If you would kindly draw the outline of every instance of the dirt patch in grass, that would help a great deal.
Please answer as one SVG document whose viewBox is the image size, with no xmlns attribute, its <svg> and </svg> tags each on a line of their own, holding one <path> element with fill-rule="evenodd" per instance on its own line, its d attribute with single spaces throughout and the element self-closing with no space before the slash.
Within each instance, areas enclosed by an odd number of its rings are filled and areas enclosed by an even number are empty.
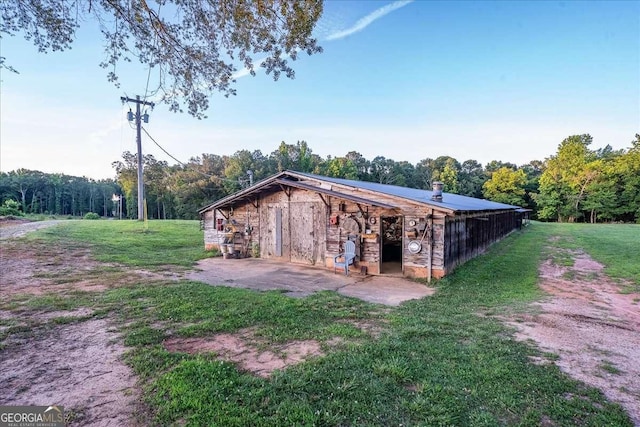
<svg viewBox="0 0 640 427">
<path fill-rule="evenodd" d="M 603 391 L 610 400 L 620 403 L 627 410 L 636 426 L 640 426 L 640 331 L 640 306 L 637 302 L 638 294 L 620 294 L 620 287 L 603 273 L 603 266 L 582 252 L 572 252 L 573 266 L 557 266 L 550 259 L 541 265 L 539 271 L 541 287 L 550 297 L 535 304 L 531 313 L 520 313 L 508 319 L 510 324 L 518 329 L 516 337 L 521 340 L 534 340 L 542 350 L 559 355 L 554 363 L 571 376 Z"/>
<path fill-rule="evenodd" d="M 58 247 L 48 246 L 41 242 L 34 242 L 28 245 L 22 242 L 6 241 L 2 243 L 2 256 L 0 260 L 0 266 L 3 272 L 2 277 L 3 291 L 4 297 L 19 294 L 26 294 L 39 295 L 50 292 L 59 292 L 65 283 L 77 281 L 82 277 L 97 269 L 101 265 L 90 258 L 89 250 L 81 248 L 62 250 Z"/>
<path fill-rule="evenodd" d="M 2 241 L 2 255 L 0 259 L 0 268 L 2 272 L 3 299 L 19 294 L 40 295 L 53 293 L 62 294 L 74 291 L 101 292 L 111 288 L 134 284 L 142 281 L 176 279 L 180 276 L 172 273 L 162 274 L 141 270 L 132 270 L 118 266 L 98 262 L 93 259 L 88 248 L 62 248 L 58 246 L 50 246 L 45 243 L 36 241 L 27 243 L 12 241 Z"/>
<path fill-rule="evenodd" d="M 92 316 L 95 310 L 86 307 L 82 307 L 74 310 L 60 311 L 52 311 L 43 313 L 38 317 L 42 320 L 49 320 L 59 318 L 82 318 Z"/>
<path fill-rule="evenodd" d="M 386 330 L 386 321 L 380 319 L 376 320 L 355 320 L 347 320 L 339 321 L 339 323 L 346 323 L 352 325 L 373 338 L 378 339 Z"/>
<path fill-rule="evenodd" d="M 240 368 L 262 377 L 268 377 L 275 371 L 303 362 L 309 358 L 323 356 L 320 343 L 314 340 L 304 340 L 294 341 L 279 345 L 274 345 L 265 350 L 254 345 L 251 340 L 252 333 L 242 333 L 236 334 L 223 333 L 208 337 L 192 338 L 173 338 L 163 341 L 164 348 L 171 352 L 179 352 L 192 354 L 213 353 L 220 359 L 234 363 Z"/>
<path fill-rule="evenodd" d="M 30 241 L 8 239 L 0 241 L 0 307 L 0 332 L 7 334 L 0 348 L 0 405 L 63 405 L 71 418 L 71 425 L 119 426 L 132 424 L 135 420 L 134 408 L 140 393 L 135 387 L 136 378 L 130 368 L 120 359 L 125 349 L 120 343 L 120 334 L 111 330 L 108 319 L 92 319 L 94 308 L 70 306 L 71 310 L 61 310 L 56 306 L 32 307 L 29 302 L 35 297 L 73 297 L 77 291 L 101 292 L 109 288 L 162 278 L 166 282 L 166 277 L 147 272 L 130 270 L 94 261 L 89 248 L 58 242 L 52 244 L 37 240 Z"/>
<path fill-rule="evenodd" d="M 0 352 L 0 403 L 4 405 L 48 405 L 55 404 L 64 406 L 66 412 L 71 414 L 71 425 L 91 425 L 95 426 L 130 425 L 137 393 L 134 387 L 136 380 L 130 369 L 120 360 L 125 348 L 117 342 L 118 334 L 110 331 L 108 321 L 104 319 L 94 319 L 84 322 L 42 331 L 39 335 L 21 339 L 14 336 L 4 350 Z"/>
</svg>

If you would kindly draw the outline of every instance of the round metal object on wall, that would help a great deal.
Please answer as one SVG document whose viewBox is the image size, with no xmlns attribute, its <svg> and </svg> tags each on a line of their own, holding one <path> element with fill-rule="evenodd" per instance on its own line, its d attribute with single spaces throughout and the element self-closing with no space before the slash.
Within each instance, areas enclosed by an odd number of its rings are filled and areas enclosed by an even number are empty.
<svg viewBox="0 0 640 427">
<path fill-rule="evenodd" d="M 409 242 L 408 247 L 409 252 L 413 254 L 416 254 L 420 252 L 422 248 L 422 246 L 421 242 L 416 240 L 413 240 Z"/>
<path fill-rule="evenodd" d="M 414 220 L 410 220 L 409 222 L 409 226 L 414 227 L 416 225 L 416 221 Z"/>
</svg>

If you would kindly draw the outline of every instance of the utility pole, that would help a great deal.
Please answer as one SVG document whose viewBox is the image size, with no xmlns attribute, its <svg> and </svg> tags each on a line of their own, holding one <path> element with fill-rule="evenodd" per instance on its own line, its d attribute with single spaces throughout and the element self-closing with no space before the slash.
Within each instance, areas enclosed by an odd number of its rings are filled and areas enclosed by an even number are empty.
<svg viewBox="0 0 640 427">
<path fill-rule="evenodd" d="M 121 102 L 132 102 L 136 103 L 136 110 L 135 117 L 131 110 L 128 112 L 127 117 L 129 121 L 133 121 L 135 118 L 136 130 L 137 154 L 137 168 L 138 190 L 138 220 L 144 220 L 144 192 L 143 169 L 141 142 L 141 121 L 148 123 L 149 116 L 145 111 L 144 115 L 141 115 L 140 105 L 147 105 L 153 108 L 155 103 L 141 100 L 139 95 L 134 99 L 127 97 L 121 97 Z"/>
</svg>

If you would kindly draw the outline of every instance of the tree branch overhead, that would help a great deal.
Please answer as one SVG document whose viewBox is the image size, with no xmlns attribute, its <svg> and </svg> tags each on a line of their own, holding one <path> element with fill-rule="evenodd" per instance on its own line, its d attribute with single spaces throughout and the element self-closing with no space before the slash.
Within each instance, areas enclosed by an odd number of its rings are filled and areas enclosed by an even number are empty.
<svg viewBox="0 0 640 427">
<path fill-rule="evenodd" d="M 135 58 L 142 64 L 159 69 L 159 87 L 164 95 L 159 101 L 167 104 L 172 111 L 181 112 L 185 109 L 196 118 L 204 118 L 209 96 L 217 91 L 226 96 L 235 95 L 233 75 L 239 67 L 247 69 L 254 76 L 256 63 L 277 80 L 283 72 L 288 78 L 294 78 L 295 72 L 287 59 L 296 60 L 302 50 L 310 55 L 323 51 L 311 34 L 323 11 L 322 0 L 259 0 L 255 1 L 229 0 L 192 1 L 178 0 L 158 0 L 153 2 L 126 0 L 61 1 L 57 0 L 23 0 L 18 2 L 0 1 L 0 35 L 21 35 L 41 52 L 62 51 L 70 48 L 76 37 L 76 29 L 89 18 L 98 22 L 105 42 L 105 60 L 99 65 L 110 70 L 107 74 L 108 80 L 118 85 L 117 64 Z M 0 67 L 16 72 L 2 56 Z"/>
</svg>

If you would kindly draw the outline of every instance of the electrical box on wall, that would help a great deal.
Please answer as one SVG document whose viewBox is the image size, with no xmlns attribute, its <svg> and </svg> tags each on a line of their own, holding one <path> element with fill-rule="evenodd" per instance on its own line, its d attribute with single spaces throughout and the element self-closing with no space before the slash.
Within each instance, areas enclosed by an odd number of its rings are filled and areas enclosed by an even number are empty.
<svg viewBox="0 0 640 427">
<path fill-rule="evenodd" d="M 335 214 L 330 216 L 330 224 L 333 225 L 337 225 L 339 222 L 339 218 L 337 214 Z"/>
</svg>

